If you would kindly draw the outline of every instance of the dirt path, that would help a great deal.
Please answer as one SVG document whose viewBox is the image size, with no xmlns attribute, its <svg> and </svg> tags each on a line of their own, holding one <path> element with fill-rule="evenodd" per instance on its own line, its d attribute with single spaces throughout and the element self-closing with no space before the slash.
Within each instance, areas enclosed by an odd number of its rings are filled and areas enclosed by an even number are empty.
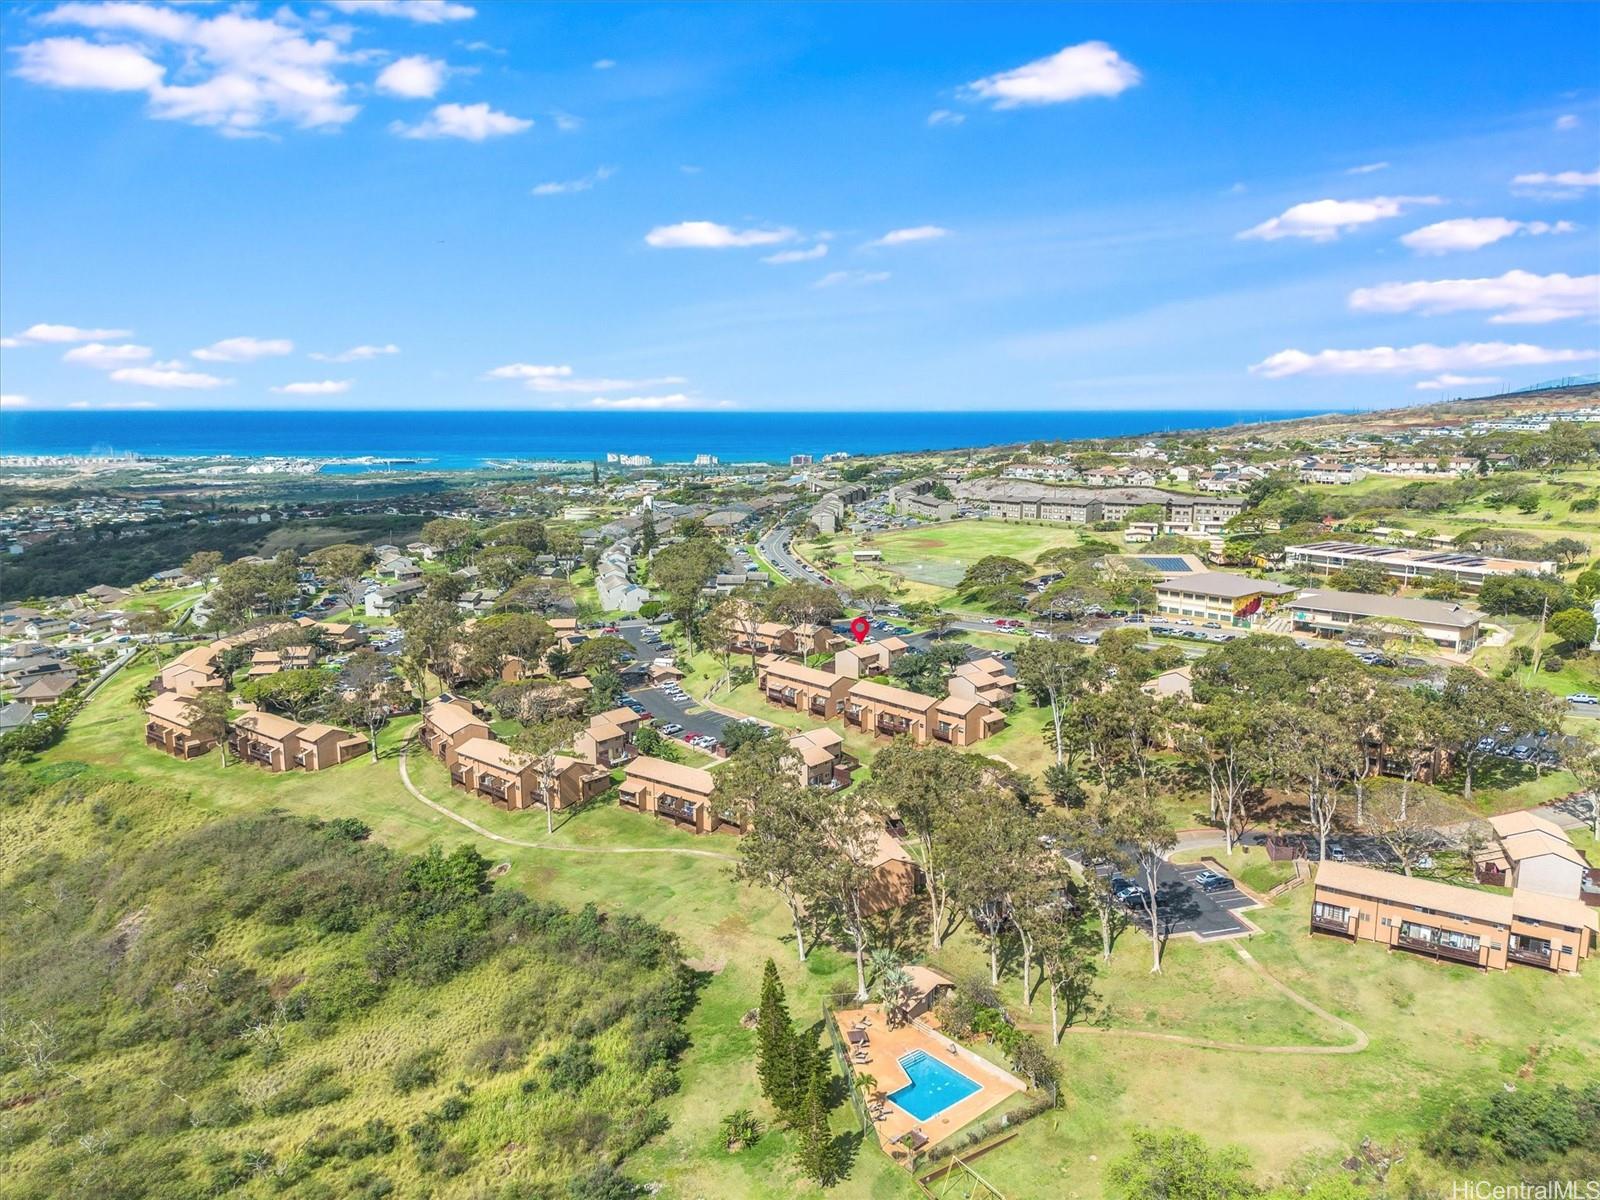
<svg viewBox="0 0 1600 1200">
<path fill-rule="evenodd" d="M 1206 1039 L 1183 1035 L 1133 1030 L 1103 1029 L 1085 1026 L 1070 1027 L 1065 1031 L 1070 1034 L 1119 1036 L 1244 1053 L 1284 1055 L 1343 1055 L 1359 1053 L 1369 1048 L 1370 1040 L 1364 1031 L 1353 1024 L 1331 1013 L 1295 991 L 1270 974 L 1246 949 L 1235 943 L 1231 946 L 1246 965 L 1267 983 L 1303 1009 L 1350 1034 L 1353 1041 L 1337 1046 L 1263 1046 Z"/>
<path fill-rule="evenodd" d="M 521 847 L 562 852 L 596 854 L 655 854 L 697 857 L 726 861 L 738 861 L 735 856 L 712 851 L 689 848 L 655 847 L 579 846 L 517 839 L 495 833 L 424 795 L 411 781 L 407 763 L 411 742 L 407 741 L 398 757 L 398 768 L 402 783 L 413 798 L 434 811 L 454 821 L 486 839 L 503 844 Z"/>
</svg>

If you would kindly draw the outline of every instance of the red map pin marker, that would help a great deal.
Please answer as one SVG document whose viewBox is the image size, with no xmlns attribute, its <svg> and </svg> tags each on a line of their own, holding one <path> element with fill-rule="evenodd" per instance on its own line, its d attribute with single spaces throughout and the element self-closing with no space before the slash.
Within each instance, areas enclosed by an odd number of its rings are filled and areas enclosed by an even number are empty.
<svg viewBox="0 0 1600 1200">
<path fill-rule="evenodd" d="M 850 623 L 850 630 L 858 644 L 862 643 L 869 634 L 871 626 L 867 618 L 863 616 L 859 616 Z"/>
</svg>

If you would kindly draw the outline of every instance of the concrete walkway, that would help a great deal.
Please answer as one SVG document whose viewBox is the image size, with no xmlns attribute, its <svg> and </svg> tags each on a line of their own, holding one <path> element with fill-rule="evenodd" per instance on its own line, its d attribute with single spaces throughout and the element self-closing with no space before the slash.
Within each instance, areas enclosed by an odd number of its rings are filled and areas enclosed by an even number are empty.
<svg viewBox="0 0 1600 1200">
<path fill-rule="evenodd" d="M 411 744 L 409 739 L 403 747 L 398 759 L 400 778 L 407 791 L 422 804 L 484 838 L 498 843 L 526 848 L 572 853 L 603 854 L 653 854 L 698 857 L 731 862 L 737 861 L 737 856 L 693 848 L 653 847 L 582 846 L 517 839 L 498 834 L 424 795 L 411 781 L 407 761 Z"/>
</svg>

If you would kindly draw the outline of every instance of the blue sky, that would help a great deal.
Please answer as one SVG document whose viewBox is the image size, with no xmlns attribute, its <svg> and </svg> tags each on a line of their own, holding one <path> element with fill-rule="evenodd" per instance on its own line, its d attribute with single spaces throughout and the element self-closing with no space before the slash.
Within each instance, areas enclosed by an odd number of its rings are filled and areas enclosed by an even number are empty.
<svg viewBox="0 0 1600 1200">
<path fill-rule="evenodd" d="M 378 1 L 272 5 L 8 4 L 0 13 L 0 378 L 7 407 L 740 409 L 1317 408 L 1399 404 L 1596 370 L 1600 243 L 1600 7 L 1589 5 L 581 6 Z"/>
</svg>

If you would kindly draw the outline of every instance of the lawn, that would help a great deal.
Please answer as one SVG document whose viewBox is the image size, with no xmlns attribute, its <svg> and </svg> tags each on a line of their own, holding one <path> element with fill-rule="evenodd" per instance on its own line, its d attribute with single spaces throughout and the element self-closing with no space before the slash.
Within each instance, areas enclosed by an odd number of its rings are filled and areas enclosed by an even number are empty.
<svg viewBox="0 0 1600 1200">
<path fill-rule="evenodd" d="M 846 586 L 874 583 L 906 585 L 904 599 L 941 599 L 958 584 L 969 565 L 988 555 L 1004 555 L 1032 563 L 1039 554 L 1055 547 L 1077 545 L 1082 538 L 1075 528 L 1048 524 L 1033 525 L 989 520 L 963 520 L 874 534 L 840 536 L 833 541 L 833 549 L 841 564 L 831 572 Z M 855 549 L 873 549 L 883 554 L 881 563 L 853 563 L 851 555 Z M 814 561 L 817 549 L 809 542 L 802 547 Z"/>
<path fill-rule="evenodd" d="M 1572 1079 L 1600 1057 L 1600 969 L 1570 980 L 1527 970 L 1488 974 L 1306 935 L 1310 890 L 1301 887 L 1251 917 L 1263 930 L 1244 946 L 1274 977 L 1368 1033 L 1373 1045 L 1363 1053 L 1323 1057 L 1216 1050 L 1126 1036 L 1128 1030 L 1272 1046 L 1327 1049 L 1347 1042 L 1349 1034 L 1289 1002 L 1228 946 L 1171 942 L 1163 974 L 1149 975 L 1149 942 L 1127 930 L 1100 979 L 1096 1029 L 1068 1035 L 1056 1053 L 1063 1068 L 1062 1109 L 1023 1126 L 1018 1139 L 982 1160 L 982 1171 L 1008 1196 L 1099 1196 L 1103 1172 L 1138 1124 L 1176 1125 L 1243 1144 L 1263 1173 L 1278 1178 L 1306 1157 L 1329 1164 L 1369 1134 L 1380 1141 L 1415 1132 L 1442 1087 L 1468 1079 L 1486 1084 L 1525 1070 L 1535 1079 Z M 606 804 L 563 817 L 548 850 L 485 840 L 416 801 L 400 786 L 395 755 L 409 722 L 385 730 L 380 763 L 364 759 L 318 775 L 269 775 L 243 765 L 222 768 L 217 754 L 183 764 L 143 747 L 131 691 L 151 672 L 147 665 L 119 676 L 81 714 L 44 769 L 70 770 L 75 761 L 110 776 L 160 780 L 178 804 L 225 812 L 273 805 L 298 813 L 361 818 L 386 842 L 405 851 L 469 840 L 507 869 L 508 882 L 542 898 L 640 912 L 676 933 L 708 980 L 690 1020 L 680 1091 L 665 1101 L 672 1128 L 629 1163 L 633 1174 L 661 1184 L 664 1197 L 742 1196 L 760 1199 L 812 1194 L 794 1175 L 787 1134 L 771 1133 L 750 1150 L 731 1157 L 713 1148 L 716 1124 L 730 1110 L 745 1106 L 765 1116 L 751 1069 L 755 1037 L 739 1020 L 755 1002 L 763 961 L 777 960 L 797 1018 L 811 1018 L 825 996 L 851 979 L 848 958 L 823 948 L 804 967 L 794 959 L 786 911 L 774 895 L 735 884 L 727 860 L 669 853 L 595 854 L 603 848 L 735 852 L 732 838 L 699 838 Z M 543 812 L 504 813 L 449 789 L 441 766 L 415 753 L 408 758 L 417 788 L 492 832 L 532 843 L 546 840 Z M 831 1196 L 852 1200 L 913 1196 L 909 1182 L 869 1146 Z M 1039 711 L 1023 709 L 1014 728 L 978 748 L 991 754 L 1038 744 Z M 983 964 L 980 947 L 962 930 L 933 961 L 958 974 Z M 741 689 L 718 700 L 781 723 L 784 713 Z M 1008 972 L 1004 987 L 1017 1010 L 1024 1008 L 1018 981 Z M 1031 1020 L 1048 1022 L 1048 1006 L 1040 996 Z M 834 1126 L 843 1134 L 849 1110 L 840 1108 Z"/>
<path fill-rule="evenodd" d="M 1538 621 L 1522 618 L 1496 616 L 1495 621 L 1507 627 L 1512 635 L 1507 645 L 1483 648 L 1473 655 L 1472 664 L 1488 672 L 1497 672 L 1509 663 L 1516 647 L 1542 648 L 1541 667 L 1535 671 L 1531 665 L 1516 667 L 1515 679 L 1526 687 L 1537 688 L 1562 696 L 1580 692 L 1594 694 L 1600 691 L 1600 656 L 1587 653 L 1563 656 L 1558 649 L 1558 638 L 1547 633 L 1541 640 Z M 1560 658 L 1561 668 L 1556 671 L 1546 670 L 1546 663 Z"/>
<path fill-rule="evenodd" d="M 1295 874 L 1293 865 L 1287 861 L 1273 862 L 1261 848 L 1236 847 L 1232 854 L 1226 854 L 1219 847 L 1205 850 L 1181 850 L 1171 855 L 1173 862 L 1199 862 L 1202 858 L 1213 859 L 1220 864 L 1226 873 L 1258 893 L 1263 894 L 1292 878 Z"/>
</svg>

